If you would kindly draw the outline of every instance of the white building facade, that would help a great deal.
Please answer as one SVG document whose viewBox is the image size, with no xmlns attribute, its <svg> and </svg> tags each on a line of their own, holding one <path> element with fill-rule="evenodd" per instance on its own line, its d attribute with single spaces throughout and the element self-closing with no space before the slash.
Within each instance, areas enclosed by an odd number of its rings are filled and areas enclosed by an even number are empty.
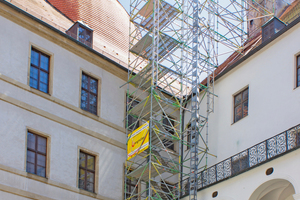
<svg viewBox="0 0 300 200">
<path fill-rule="evenodd" d="M 46 1 L 13 0 L 9 1 L 0 0 L 0 21 L 2 29 L 0 33 L 0 132 L 1 136 L 0 145 L 0 200 L 43 199 L 116 199 L 124 199 L 124 165 L 126 158 L 125 114 L 126 110 L 126 88 L 119 88 L 127 81 L 127 51 L 123 51 L 126 38 L 118 49 L 119 42 L 105 41 L 84 21 L 74 21 L 65 16 Z M 298 148 L 300 144 L 299 124 L 300 96 L 299 82 L 300 50 L 300 19 L 298 18 L 273 37 L 263 43 L 241 60 L 227 68 L 216 77 L 215 92 L 218 96 L 215 100 L 215 111 L 209 118 L 209 143 L 210 153 L 217 156 L 208 158 L 208 170 L 201 173 L 198 198 L 202 200 L 214 199 L 225 200 L 287 200 L 300 199 L 300 152 Z M 102 0 L 118 10 L 111 10 L 110 14 L 118 13 L 124 20 L 121 24 L 129 24 L 128 15 L 117 1 Z M 75 38 L 65 31 L 77 23 L 84 33 Z M 89 31 L 93 32 L 93 40 L 88 39 L 91 35 Z M 175 113 L 172 117 L 177 118 L 180 113 Z M 186 115 L 186 124 L 190 116 Z M 169 180 L 171 184 L 175 184 L 174 180 Z"/>
<path fill-rule="evenodd" d="M 45 1 L 4 1 L 0 0 L 0 23 L 2 27 L 0 43 L 1 56 L 0 73 L 0 132 L 1 136 L 0 147 L 2 154 L 0 158 L 0 200 L 47 199 L 123 199 L 124 163 L 126 157 L 124 120 L 126 107 L 126 91 L 119 88 L 126 81 L 127 72 L 122 63 L 122 56 L 128 57 L 118 50 L 120 58 L 106 56 L 93 49 L 69 36 L 59 28 L 69 29 L 74 23 L 61 14 Z M 116 11 L 120 10 L 124 17 L 124 22 L 128 22 L 128 15 L 121 5 L 115 0 Z M 106 47 L 101 48 L 113 48 L 105 43 Z"/>
<path fill-rule="evenodd" d="M 300 107 L 299 100 L 300 95 L 299 84 L 299 57 L 300 51 L 299 42 L 300 26 L 298 18 L 268 40 L 261 42 L 263 43 L 246 56 L 217 75 L 215 83 L 215 92 L 218 96 L 215 100 L 215 112 L 209 117 L 209 151 L 217 157 L 210 156 L 208 160 L 208 169 L 199 175 L 199 186 L 198 199 L 243 200 L 291 200 L 300 198 L 299 148 L 299 112 Z M 239 113 L 238 108 L 242 109 L 239 116 L 235 116 Z"/>
</svg>

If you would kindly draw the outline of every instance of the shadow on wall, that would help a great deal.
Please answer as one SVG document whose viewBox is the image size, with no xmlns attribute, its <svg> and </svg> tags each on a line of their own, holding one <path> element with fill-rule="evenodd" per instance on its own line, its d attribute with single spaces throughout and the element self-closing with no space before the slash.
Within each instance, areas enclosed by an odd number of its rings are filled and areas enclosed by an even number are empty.
<svg viewBox="0 0 300 200">
<path fill-rule="evenodd" d="M 294 200 L 293 196 L 295 193 L 294 187 L 289 181 L 282 179 L 275 179 L 266 182 L 261 185 L 254 191 L 249 199 L 250 200 Z"/>
</svg>

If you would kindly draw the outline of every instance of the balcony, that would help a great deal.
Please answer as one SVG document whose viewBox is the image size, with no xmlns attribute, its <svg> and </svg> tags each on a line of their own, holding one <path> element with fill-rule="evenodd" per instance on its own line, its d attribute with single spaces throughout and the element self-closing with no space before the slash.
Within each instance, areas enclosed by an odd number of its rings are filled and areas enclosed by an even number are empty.
<svg viewBox="0 0 300 200">
<path fill-rule="evenodd" d="M 267 162 L 287 153 L 299 148 L 300 144 L 300 124 L 268 139 L 245 150 L 206 169 L 206 170 L 199 172 L 198 191 L 242 173 L 262 164 Z M 182 181 L 183 190 L 181 192 L 181 197 L 187 196 L 189 193 L 189 185 L 188 178 Z"/>
</svg>

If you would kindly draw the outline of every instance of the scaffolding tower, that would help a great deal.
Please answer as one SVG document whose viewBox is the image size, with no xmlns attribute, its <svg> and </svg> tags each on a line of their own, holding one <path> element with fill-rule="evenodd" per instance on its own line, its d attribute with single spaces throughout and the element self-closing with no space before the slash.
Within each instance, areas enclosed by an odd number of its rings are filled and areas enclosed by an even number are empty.
<svg viewBox="0 0 300 200">
<path fill-rule="evenodd" d="M 125 168 L 125 199 L 129 200 L 140 199 L 179 199 L 183 196 L 189 195 L 191 200 L 197 200 L 197 190 L 214 180 L 207 180 L 207 173 L 216 173 L 207 170 L 207 164 L 208 156 L 213 154 L 209 153 L 208 140 L 208 117 L 214 110 L 214 100 L 217 96 L 214 92 L 214 71 L 218 67 L 219 58 L 227 53 L 237 52 L 242 55 L 247 38 L 247 24 L 249 20 L 249 13 L 257 19 L 272 17 L 272 12 L 253 0 L 228 0 L 220 2 L 211 0 L 131 0 L 130 9 L 130 41 L 128 75 L 126 131 L 127 129 L 127 158 Z M 199 172 L 203 172 L 199 177 Z"/>
</svg>

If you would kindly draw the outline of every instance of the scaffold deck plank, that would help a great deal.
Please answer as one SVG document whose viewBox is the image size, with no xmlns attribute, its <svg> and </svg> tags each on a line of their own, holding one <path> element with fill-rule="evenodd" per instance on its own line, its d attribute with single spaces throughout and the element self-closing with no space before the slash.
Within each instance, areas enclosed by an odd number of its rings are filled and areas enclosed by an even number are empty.
<svg viewBox="0 0 300 200">
<path fill-rule="evenodd" d="M 149 32 L 143 37 L 130 49 L 130 53 L 131 52 L 148 60 L 152 60 L 152 41 L 153 37 L 152 37 L 150 32 Z M 178 46 L 179 42 L 173 38 L 166 34 L 162 33 L 161 33 L 159 37 L 159 45 L 158 49 L 159 60 L 160 60 L 177 46 Z"/>
<path fill-rule="evenodd" d="M 172 21 L 180 12 L 180 11 L 168 3 L 164 1 L 160 1 L 160 5 L 161 9 L 159 17 L 159 24 L 160 28 L 162 28 L 166 27 L 168 23 Z M 143 19 L 141 23 L 140 22 L 140 26 L 148 30 L 151 30 L 154 24 L 153 17 L 153 0 L 149 0 L 138 13 L 139 15 L 143 17 Z"/>
</svg>

